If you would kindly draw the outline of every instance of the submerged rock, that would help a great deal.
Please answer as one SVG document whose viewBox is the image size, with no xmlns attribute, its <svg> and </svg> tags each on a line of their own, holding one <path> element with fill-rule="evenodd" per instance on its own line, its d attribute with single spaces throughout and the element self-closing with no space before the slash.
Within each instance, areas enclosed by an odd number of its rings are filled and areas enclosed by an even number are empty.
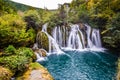
<svg viewBox="0 0 120 80">
<path fill-rule="evenodd" d="M 52 76 L 50 75 L 46 68 L 45 68 L 41 65 L 38 63 L 31 63 L 28 70 L 26 71 L 22 77 L 17 78 L 17 80 L 54 80 Z"/>
</svg>

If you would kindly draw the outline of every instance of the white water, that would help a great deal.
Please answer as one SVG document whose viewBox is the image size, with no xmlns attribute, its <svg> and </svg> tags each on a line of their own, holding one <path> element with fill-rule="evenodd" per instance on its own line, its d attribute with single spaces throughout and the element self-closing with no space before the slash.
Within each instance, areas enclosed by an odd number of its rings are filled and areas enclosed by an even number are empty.
<svg viewBox="0 0 120 80">
<path fill-rule="evenodd" d="M 60 49 L 58 44 L 57 44 L 55 39 L 47 33 L 47 24 L 45 24 L 44 26 L 43 24 L 42 32 L 43 32 L 48 36 L 49 42 L 49 53 L 53 52 L 57 52 L 59 53 L 57 54 L 62 53 L 61 49 Z"/>
<path fill-rule="evenodd" d="M 59 26 L 54 27 L 52 33 L 51 31 L 52 37 L 49 33 L 48 35 L 47 29 L 47 25 L 49 24 L 45 24 L 44 26 L 43 24 L 42 32 L 43 32 L 48 36 L 49 44 L 49 50 L 47 54 L 49 56 L 51 54 L 61 54 L 61 53 L 63 54 L 62 50 L 64 49 L 65 50 L 76 50 L 76 49 L 80 51 L 102 51 L 105 49 L 103 48 L 102 48 L 100 36 L 99 30 L 95 29 L 93 29 L 89 26 L 85 24 L 84 27 L 84 29 L 81 29 L 79 25 L 76 24 L 74 25 L 69 26 L 71 27 Z M 37 55 L 37 60 L 39 61 L 44 60 L 46 59 L 42 57 L 36 53 L 35 54 Z M 35 47 L 39 44 L 35 43 L 38 44 Z"/>
<path fill-rule="evenodd" d="M 76 25 L 71 25 L 70 28 L 69 32 L 67 32 L 66 27 L 61 26 L 61 27 L 59 26 L 54 28 L 52 34 L 52 35 L 54 39 L 58 44 L 60 47 L 63 47 L 71 49 L 80 49 L 78 50 L 88 48 L 90 49 L 93 48 L 91 49 L 96 48 L 102 48 L 101 43 L 100 35 L 99 30 L 95 29 L 91 29 L 91 27 L 85 24 L 85 26 L 86 30 L 84 31 L 86 34 L 86 36 L 82 34 L 84 33 L 82 32 L 79 25 L 75 24 Z M 86 37 L 87 41 L 85 43 L 85 39 Z M 66 32 L 65 34 L 65 29 L 66 31 Z"/>
<path fill-rule="evenodd" d="M 51 31 L 52 37 L 51 35 L 47 33 L 47 24 L 45 24 L 44 26 L 43 24 L 42 32 L 43 32 L 48 36 L 49 42 L 49 53 L 54 52 L 62 53 L 60 52 L 62 52 L 60 48 L 74 49 L 83 50 L 83 49 L 86 50 L 97 50 L 99 47 L 99 49 L 102 48 L 101 43 L 100 35 L 99 30 L 95 29 L 93 29 L 89 26 L 85 24 L 84 27 L 84 29 L 81 29 L 79 25 L 76 24 L 74 25 L 69 26 L 71 27 L 59 26 L 54 27 L 52 33 Z"/>
</svg>

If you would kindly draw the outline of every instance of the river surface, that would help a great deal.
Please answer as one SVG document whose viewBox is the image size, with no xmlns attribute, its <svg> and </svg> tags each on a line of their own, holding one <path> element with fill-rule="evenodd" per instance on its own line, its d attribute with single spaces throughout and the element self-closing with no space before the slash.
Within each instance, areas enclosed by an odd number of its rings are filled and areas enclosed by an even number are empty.
<svg viewBox="0 0 120 80">
<path fill-rule="evenodd" d="M 88 51 L 75 51 L 77 50 L 71 51 L 69 50 L 64 52 L 66 53 L 64 54 L 59 55 L 53 54 L 47 57 L 47 60 L 43 61 L 40 61 L 41 64 L 48 69 L 48 70 L 54 78 L 56 80 L 115 80 L 116 73 L 116 69 L 117 63 L 116 65 L 117 57 L 114 55 L 107 53 L 109 52 L 104 52 Z"/>
</svg>

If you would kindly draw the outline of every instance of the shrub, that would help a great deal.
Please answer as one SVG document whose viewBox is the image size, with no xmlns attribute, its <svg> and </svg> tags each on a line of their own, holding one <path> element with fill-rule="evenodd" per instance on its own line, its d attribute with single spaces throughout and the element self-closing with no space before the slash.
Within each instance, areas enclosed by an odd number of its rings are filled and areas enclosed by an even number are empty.
<svg viewBox="0 0 120 80">
<path fill-rule="evenodd" d="M 27 66 L 28 65 L 30 61 L 27 57 L 23 56 L 15 55 L 10 56 L 0 57 L 0 64 L 1 66 L 9 68 L 11 71 L 12 69 L 13 74 L 14 73 L 17 71 L 24 71 Z"/>
<path fill-rule="evenodd" d="M 17 55 L 24 56 L 28 58 L 32 58 L 35 59 L 35 55 L 32 50 L 32 49 L 24 47 L 20 47 L 22 48 L 19 48 L 16 52 Z"/>
<path fill-rule="evenodd" d="M 0 56 L 0 66 L 6 67 L 7 68 L 11 70 L 14 74 L 19 71 L 19 72 L 23 72 L 28 66 L 30 62 L 31 63 L 34 59 L 35 61 L 36 57 L 32 50 L 30 48 L 22 47 L 18 49 L 16 49 L 11 45 L 9 45 L 5 50 L 5 52 L 8 52 L 3 54 L 12 54 L 8 56 L 2 55 L 4 56 Z"/>
<path fill-rule="evenodd" d="M 13 45 L 9 45 L 5 50 L 5 54 L 3 55 L 6 55 L 15 54 L 16 50 Z"/>
<path fill-rule="evenodd" d="M 0 19 L 0 47 L 4 47 L 10 45 L 8 44 L 13 44 L 15 46 L 19 46 L 17 47 L 22 46 L 28 46 L 34 43 L 35 37 L 35 31 L 32 29 L 31 29 L 26 32 L 26 24 L 22 18 L 21 16 L 12 14 L 6 14 L 8 15 L 1 16 Z"/>
</svg>

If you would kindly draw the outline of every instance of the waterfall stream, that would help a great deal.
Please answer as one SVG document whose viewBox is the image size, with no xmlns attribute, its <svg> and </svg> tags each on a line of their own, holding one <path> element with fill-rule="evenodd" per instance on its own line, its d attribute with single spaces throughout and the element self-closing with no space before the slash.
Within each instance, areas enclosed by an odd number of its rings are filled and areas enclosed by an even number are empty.
<svg viewBox="0 0 120 80">
<path fill-rule="evenodd" d="M 49 53 L 54 52 L 61 53 L 63 48 L 66 49 L 64 48 L 69 49 L 75 49 L 80 50 L 89 49 L 89 50 L 94 48 L 95 49 L 102 48 L 101 43 L 100 34 L 98 29 L 92 29 L 89 25 L 85 24 L 84 23 L 84 27 L 82 29 L 81 26 L 77 24 L 71 25 L 69 27 L 67 26 L 68 27 L 64 26 L 55 26 L 52 30 L 50 34 L 47 31 L 47 25 L 49 24 L 45 23 L 47 24 L 44 24 L 42 28 L 42 32 L 47 35 L 49 42 L 48 49 L 50 50 L 48 51 Z M 36 41 L 38 41 L 37 39 Z"/>
<path fill-rule="evenodd" d="M 65 27 L 61 26 L 57 26 L 53 29 L 52 36 L 57 43 L 60 47 L 75 49 L 80 49 L 91 48 L 95 47 L 93 48 L 101 48 L 102 46 L 101 47 L 101 42 L 99 30 L 95 29 L 91 29 L 91 27 L 85 24 L 85 26 L 86 30 L 84 32 L 81 30 L 79 25 L 75 24 L 76 25 L 72 25 L 68 28 L 70 28 L 69 32 L 68 29 L 66 30 L 67 27 L 63 26 Z M 86 36 L 84 34 L 85 32 Z M 86 38 L 86 42 L 85 40 Z"/>
</svg>

